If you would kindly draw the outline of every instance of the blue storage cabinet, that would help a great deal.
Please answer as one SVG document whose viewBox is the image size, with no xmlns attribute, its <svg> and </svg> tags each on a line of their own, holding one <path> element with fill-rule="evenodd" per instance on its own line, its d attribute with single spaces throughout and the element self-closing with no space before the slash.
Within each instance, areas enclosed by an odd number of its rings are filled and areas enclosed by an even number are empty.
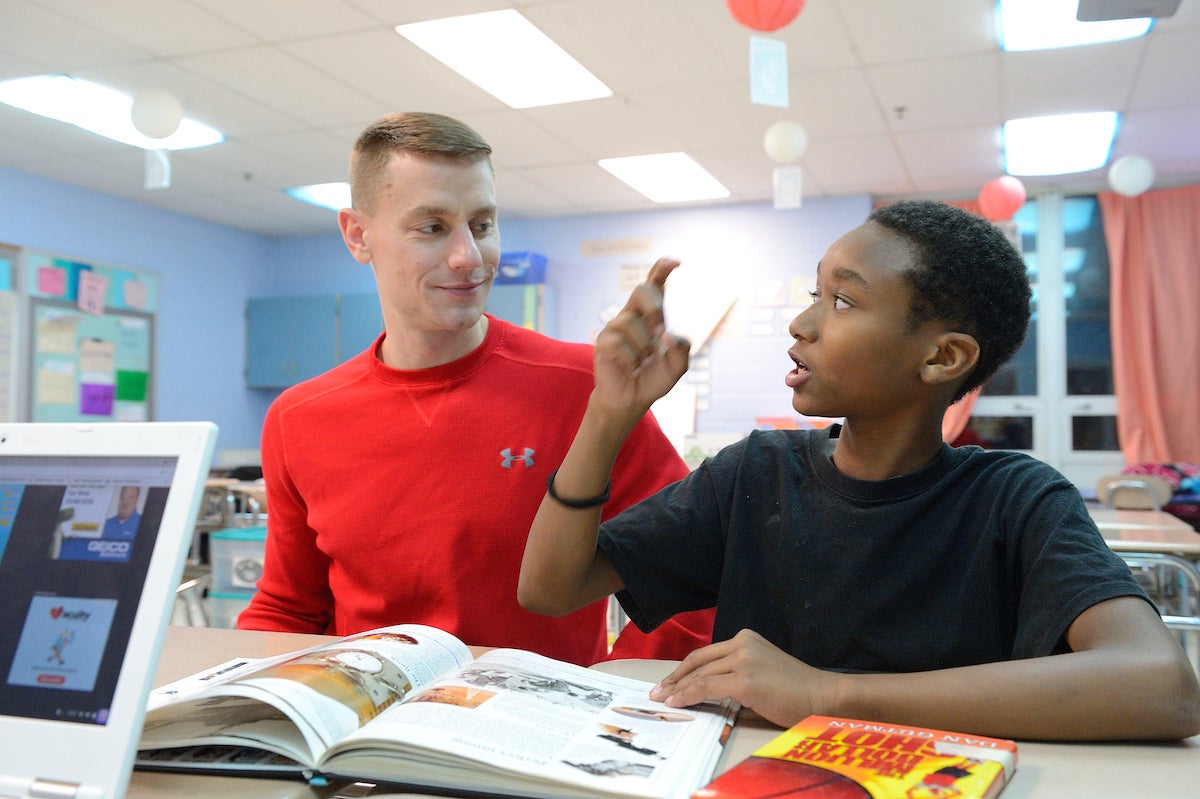
<svg viewBox="0 0 1200 799">
<path fill-rule="evenodd" d="M 338 327 L 337 362 L 341 363 L 355 356 L 373 344 L 383 330 L 383 322 L 380 301 L 375 292 L 366 294 L 346 294 L 340 296 L 338 308 Z"/>
<path fill-rule="evenodd" d="M 320 374 L 336 364 L 337 305 L 335 295 L 319 296 L 252 298 L 246 302 L 246 383 L 250 388 L 283 388 Z"/>
</svg>

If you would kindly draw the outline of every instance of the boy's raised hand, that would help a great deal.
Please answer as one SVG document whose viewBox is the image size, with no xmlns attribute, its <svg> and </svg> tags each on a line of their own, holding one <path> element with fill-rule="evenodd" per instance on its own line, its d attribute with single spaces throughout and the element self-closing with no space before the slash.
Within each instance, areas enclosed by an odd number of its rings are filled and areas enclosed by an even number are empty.
<svg viewBox="0 0 1200 799">
<path fill-rule="evenodd" d="M 667 277 L 681 263 L 675 259 L 661 258 L 650 269 L 646 281 L 635 288 L 626 304 L 598 335 L 595 347 L 595 390 L 593 398 L 612 410 L 623 411 L 639 417 L 658 399 L 665 395 L 687 370 L 690 345 L 687 340 L 673 335 L 666 330 L 663 312 L 663 301 Z"/>
</svg>

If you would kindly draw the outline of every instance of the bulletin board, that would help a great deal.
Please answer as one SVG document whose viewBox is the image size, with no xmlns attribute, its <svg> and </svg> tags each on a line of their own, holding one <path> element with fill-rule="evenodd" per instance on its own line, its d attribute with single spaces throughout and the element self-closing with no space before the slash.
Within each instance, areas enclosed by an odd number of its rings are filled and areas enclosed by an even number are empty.
<svg viewBox="0 0 1200 799">
<path fill-rule="evenodd" d="M 157 303 L 157 275 L 120 266 L 86 263 L 42 253 L 25 253 L 25 270 L 29 287 L 29 417 L 36 422 L 95 421 L 147 421 L 153 419 L 154 310 Z"/>
</svg>

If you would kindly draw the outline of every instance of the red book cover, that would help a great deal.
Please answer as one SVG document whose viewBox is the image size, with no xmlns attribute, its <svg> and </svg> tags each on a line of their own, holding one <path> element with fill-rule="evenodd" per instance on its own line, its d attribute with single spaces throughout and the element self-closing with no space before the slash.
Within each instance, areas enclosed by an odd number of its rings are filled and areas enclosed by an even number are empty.
<svg viewBox="0 0 1200 799">
<path fill-rule="evenodd" d="M 823 716 L 811 716 L 788 729 L 693 794 L 693 799 L 991 799 L 999 794 L 1016 768 L 1016 745 L 1013 741 L 941 730 Z"/>
</svg>

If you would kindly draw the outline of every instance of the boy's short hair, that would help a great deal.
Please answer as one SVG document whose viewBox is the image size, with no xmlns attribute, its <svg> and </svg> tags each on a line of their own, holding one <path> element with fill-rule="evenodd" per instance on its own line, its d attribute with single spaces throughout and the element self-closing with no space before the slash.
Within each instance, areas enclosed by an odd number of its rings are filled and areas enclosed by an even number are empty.
<svg viewBox="0 0 1200 799">
<path fill-rule="evenodd" d="M 915 252 L 914 265 L 904 274 L 913 289 L 909 321 L 911 330 L 928 320 L 943 320 L 975 338 L 980 348 L 977 364 L 955 394 L 955 401 L 983 383 L 1015 353 L 1025 339 L 1031 312 L 1031 291 L 1023 258 L 1003 232 L 988 220 L 947 204 L 928 200 L 904 200 L 882 206 L 874 210 L 867 220 L 885 227 L 907 239 Z"/>
<path fill-rule="evenodd" d="M 353 208 L 369 213 L 385 174 L 388 161 L 395 152 L 409 152 L 471 163 L 482 160 L 490 164 L 491 147 L 474 129 L 454 118 L 440 114 L 424 112 L 403 112 L 388 115 L 369 125 L 359 136 L 352 151 L 349 170 Z"/>
</svg>

